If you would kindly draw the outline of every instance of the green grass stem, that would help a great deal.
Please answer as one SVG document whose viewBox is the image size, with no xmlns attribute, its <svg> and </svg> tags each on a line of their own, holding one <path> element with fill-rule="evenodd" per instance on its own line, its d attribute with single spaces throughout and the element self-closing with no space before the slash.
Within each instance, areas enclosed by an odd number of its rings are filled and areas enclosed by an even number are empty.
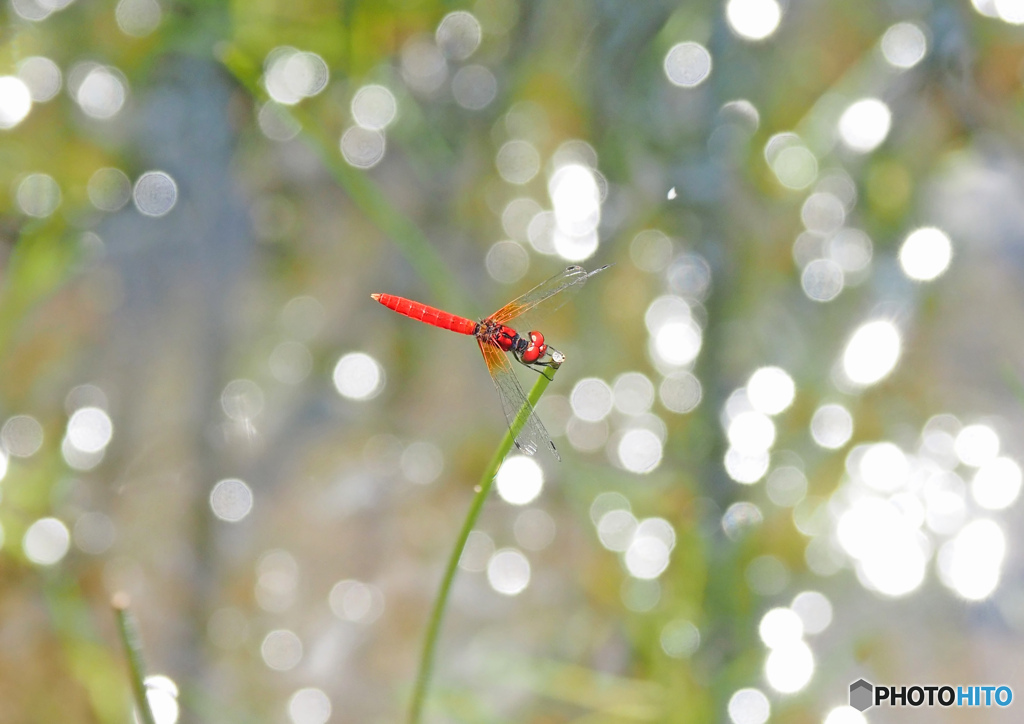
<svg viewBox="0 0 1024 724">
<path fill-rule="evenodd" d="M 550 375 L 540 374 L 528 396 L 529 406 L 524 405 L 520 410 L 513 424 L 502 440 L 484 471 L 474 497 L 447 563 L 440 587 L 428 623 L 414 689 L 410 702 L 408 718 L 409 724 L 419 724 L 422 712 L 429 689 L 440 631 L 449 596 L 468 537 L 474 528 L 493 485 L 493 481 L 502 462 L 513 446 L 515 437 L 524 425 L 531 408 L 535 407 L 558 369 L 552 369 Z"/>
<path fill-rule="evenodd" d="M 155 724 L 155 720 L 147 698 L 144 666 L 142 656 L 141 638 L 139 634 L 137 622 L 129 610 L 130 600 L 127 594 L 122 591 L 113 596 L 111 603 L 114 610 L 119 634 L 124 647 L 129 667 L 129 673 L 137 710 L 142 724 Z"/>
</svg>

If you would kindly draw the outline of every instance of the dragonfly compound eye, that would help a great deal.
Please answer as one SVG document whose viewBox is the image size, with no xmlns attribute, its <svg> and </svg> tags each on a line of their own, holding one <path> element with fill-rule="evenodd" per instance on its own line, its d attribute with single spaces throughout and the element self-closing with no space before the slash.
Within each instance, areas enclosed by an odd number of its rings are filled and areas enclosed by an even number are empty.
<svg viewBox="0 0 1024 724">
<path fill-rule="evenodd" d="M 544 337 L 539 331 L 531 331 L 529 334 L 530 340 L 529 344 L 521 356 L 523 361 L 528 364 L 532 364 L 542 357 L 547 350 L 547 346 L 544 341 Z"/>
</svg>

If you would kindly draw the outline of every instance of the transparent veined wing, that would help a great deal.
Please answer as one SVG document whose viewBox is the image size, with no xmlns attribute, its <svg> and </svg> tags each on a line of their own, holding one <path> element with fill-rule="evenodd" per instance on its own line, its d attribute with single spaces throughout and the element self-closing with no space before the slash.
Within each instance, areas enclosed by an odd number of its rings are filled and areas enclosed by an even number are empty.
<svg viewBox="0 0 1024 724">
<path fill-rule="evenodd" d="M 477 339 L 489 372 L 498 392 L 506 419 L 510 430 L 515 430 L 517 417 L 525 414 L 525 420 L 515 440 L 516 447 L 525 454 L 532 455 L 539 449 L 547 447 L 559 462 L 560 457 L 543 424 L 539 419 L 524 393 L 505 353 L 496 344 Z"/>
<path fill-rule="evenodd" d="M 510 302 L 498 310 L 487 318 L 501 324 L 506 324 L 512 320 L 528 312 L 538 312 L 542 304 L 544 313 L 556 310 L 566 303 L 583 285 L 590 277 L 608 268 L 609 264 L 588 273 L 583 267 L 574 265 L 568 267 L 558 274 L 538 285 Z"/>
</svg>

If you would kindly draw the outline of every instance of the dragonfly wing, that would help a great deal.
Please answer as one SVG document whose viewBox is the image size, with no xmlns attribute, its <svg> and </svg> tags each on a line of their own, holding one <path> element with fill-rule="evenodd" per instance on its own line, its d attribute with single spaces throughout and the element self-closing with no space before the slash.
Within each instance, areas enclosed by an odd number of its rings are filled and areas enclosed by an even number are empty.
<svg viewBox="0 0 1024 724">
<path fill-rule="evenodd" d="M 525 413 L 525 419 L 515 439 L 516 447 L 525 454 L 532 455 L 540 448 L 548 448 L 557 460 L 561 460 L 558 453 L 546 430 L 523 391 L 505 353 L 497 345 L 478 339 L 479 345 L 488 369 L 497 389 L 510 431 L 516 429 L 517 418 Z"/>
<path fill-rule="evenodd" d="M 561 272 L 510 302 L 487 318 L 503 325 L 523 314 L 534 310 L 540 305 L 560 294 L 557 300 L 545 304 L 544 311 L 549 312 L 559 308 L 571 298 L 573 292 L 578 291 L 590 277 L 607 268 L 607 265 L 588 273 L 582 266 L 568 266 Z"/>
</svg>

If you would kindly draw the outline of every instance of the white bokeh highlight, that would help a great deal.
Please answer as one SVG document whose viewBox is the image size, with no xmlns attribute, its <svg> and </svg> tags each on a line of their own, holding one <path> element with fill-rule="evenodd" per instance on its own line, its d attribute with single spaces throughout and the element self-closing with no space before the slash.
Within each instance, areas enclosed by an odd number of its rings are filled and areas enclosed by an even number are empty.
<svg viewBox="0 0 1024 724">
<path fill-rule="evenodd" d="M 865 323 L 856 330 L 846 345 L 842 358 L 842 368 L 849 381 L 858 386 L 868 386 L 879 382 L 891 373 L 900 358 L 902 348 L 900 335 L 896 327 L 891 321 L 882 319 Z"/>
<path fill-rule="evenodd" d="M 249 515 L 253 507 L 254 499 L 252 489 L 240 479 L 230 478 L 222 480 L 215 484 L 211 491 L 209 498 L 210 507 L 216 517 L 226 522 L 239 522 Z"/>
<path fill-rule="evenodd" d="M 868 153 L 882 144 L 888 135 L 891 126 L 892 116 L 888 106 L 882 101 L 876 98 L 865 98 L 852 103 L 840 116 L 838 128 L 840 138 L 849 149 L 859 153 Z"/>
<path fill-rule="evenodd" d="M 899 261 L 901 268 L 908 277 L 917 281 L 930 281 L 944 273 L 949 266 L 952 258 L 952 245 L 950 239 L 942 230 L 932 227 L 923 227 L 911 232 L 906 238 L 900 248 Z"/>
<path fill-rule="evenodd" d="M 747 40 L 756 41 L 762 40 L 773 34 L 778 27 L 781 20 L 782 12 L 780 5 L 776 0 L 729 0 L 726 6 L 726 19 L 731 29 L 740 37 Z"/>
<path fill-rule="evenodd" d="M 29 88 L 23 80 L 15 76 L 0 76 L 0 130 L 10 129 L 21 123 L 30 112 L 32 104 L 32 98 Z"/>
<path fill-rule="evenodd" d="M 487 564 L 486 573 L 488 582 L 495 591 L 504 595 L 511 596 L 517 595 L 527 588 L 531 575 L 531 569 L 528 559 L 519 551 L 513 548 L 505 548 L 495 552 Z"/>
<path fill-rule="evenodd" d="M 887 29 L 881 40 L 880 46 L 884 57 L 889 64 L 902 70 L 908 69 L 918 64 L 924 57 L 927 52 L 928 46 L 927 38 L 924 32 L 918 25 L 908 22 L 899 22 Z"/>
<path fill-rule="evenodd" d="M 27 559 L 37 565 L 47 566 L 56 564 L 64 558 L 70 547 L 70 533 L 66 525 L 58 519 L 53 517 L 44 517 L 31 524 L 26 531 L 22 540 L 22 548 Z"/>
<path fill-rule="evenodd" d="M 522 455 L 513 455 L 505 459 L 498 471 L 495 481 L 497 490 L 501 498 L 510 504 L 519 506 L 526 505 L 534 501 L 542 491 L 544 479 L 543 472 L 540 466 L 533 458 Z"/>
<path fill-rule="evenodd" d="M 758 689 L 751 688 L 737 690 L 730 698 L 727 707 L 727 711 L 732 724 L 764 724 L 768 721 L 771 711 L 770 703 L 766 695 Z"/>
<path fill-rule="evenodd" d="M 368 400 L 380 393 L 384 385 L 384 371 L 378 362 L 368 354 L 361 352 L 354 352 L 343 355 L 335 366 L 332 377 L 336 389 L 343 397 L 353 400 Z"/>
<path fill-rule="evenodd" d="M 762 367 L 755 371 L 747 381 L 746 390 L 749 401 L 755 410 L 766 415 L 776 415 L 789 408 L 795 397 L 795 384 L 791 376 L 784 369 L 777 367 Z"/>
<path fill-rule="evenodd" d="M 992 520 L 980 519 L 967 524 L 954 538 L 943 545 L 938 554 L 938 570 L 940 580 L 962 598 L 973 601 L 983 600 L 991 595 L 999 584 L 1003 562 L 1006 552 L 1006 535 L 1000 526 Z"/>
<path fill-rule="evenodd" d="M 710 74 L 712 67 L 712 57 L 708 50 L 697 42 L 684 42 L 675 45 L 668 51 L 662 65 L 667 78 L 673 85 L 684 88 L 692 88 L 701 84 Z"/>
</svg>

